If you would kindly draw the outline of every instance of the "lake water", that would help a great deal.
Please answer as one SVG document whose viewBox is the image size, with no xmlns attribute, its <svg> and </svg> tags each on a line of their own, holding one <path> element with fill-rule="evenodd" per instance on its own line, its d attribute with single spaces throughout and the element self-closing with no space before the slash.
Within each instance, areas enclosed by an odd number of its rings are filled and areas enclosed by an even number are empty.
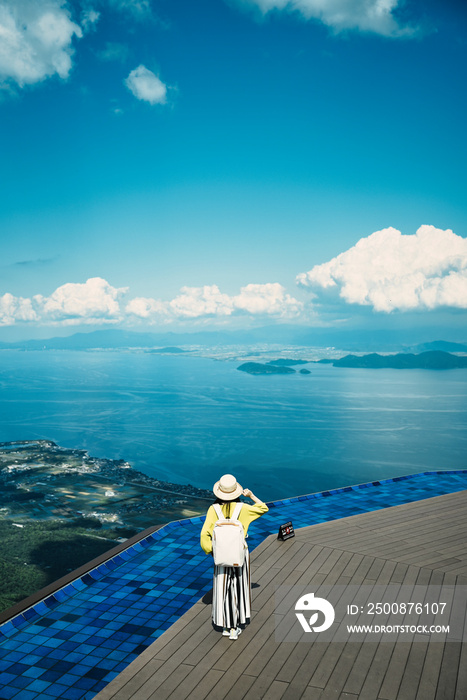
<svg viewBox="0 0 467 700">
<path fill-rule="evenodd" d="M 422 471 L 467 468 L 467 371 L 385 370 L 344 369 L 325 365 L 309 365 L 310 375 L 253 376 L 236 370 L 240 362 L 189 356 L 165 356 L 131 352 L 37 352 L 1 351 L 0 356 L 0 441 L 45 438 L 65 447 L 87 449 L 92 456 L 127 459 L 134 467 L 157 478 L 209 488 L 223 473 L 234 472 L 241 484 L 267 500 Z"/>
</svg>

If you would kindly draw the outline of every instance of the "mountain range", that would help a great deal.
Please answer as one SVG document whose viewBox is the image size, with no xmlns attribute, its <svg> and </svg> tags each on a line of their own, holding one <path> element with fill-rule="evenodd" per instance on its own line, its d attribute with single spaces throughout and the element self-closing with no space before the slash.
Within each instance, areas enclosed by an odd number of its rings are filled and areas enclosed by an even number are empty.
<svg viewBox="0 0 467 700">
<path fill-rule="evenodd" d="M 376 351 L 383 352 L 409 352 L 416 353 L 428 351 L 467 352 L 467 343 L 463 343 L 440 340 L 417 343 L 408 330 L 404 335 L 385 330 L 365 331 L 338 331 L 327 328 L 315 328 L 282 324 L 245 330 L 223 331 L 200 331 L 192 333 L 158 332 L 139 332 L 117 329 L 100 330 L 87 333 L 77 333 L 64 337 L 54 337 L 47 339 L 34 339 L 11 342 L 0 342 L 0 349 L 43 350 L 79 350 L 98 349 L 177 347 L 191 345 L 211 346 L 222 345 L 252 345 L 264 343 L 316 347 L 333 347 L 360 352 Z M 423 334 L 429 337 L 428 330 Z"/>
</svg>

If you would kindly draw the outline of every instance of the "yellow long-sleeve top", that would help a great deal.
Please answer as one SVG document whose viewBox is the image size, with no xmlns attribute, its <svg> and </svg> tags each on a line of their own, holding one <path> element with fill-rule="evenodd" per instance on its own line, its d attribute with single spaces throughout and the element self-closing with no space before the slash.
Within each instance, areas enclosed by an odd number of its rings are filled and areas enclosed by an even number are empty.
<svg viewBox="0 0 467 700">
<path fill-rule="evenodd" d="M 200 543 L 202 548 L 206 554 L 212 553 L 212 535 L 214 526 L 218 519 L 216 512 L 212 504 L 207 513 L 204 525 L 201 532 Z M 245 535 L 246 536 L 250 523 L 258 518 L 269 510 L 266 504 L 261 502 L 253 505 L 243 503 L 242 508 L 240 512 L 239 519 L 243 526 Z M 236 505 L 236 502 L 231 502 L 220 505 L 223 515 L 227 518 L 232 516 Z"/>
</svg>

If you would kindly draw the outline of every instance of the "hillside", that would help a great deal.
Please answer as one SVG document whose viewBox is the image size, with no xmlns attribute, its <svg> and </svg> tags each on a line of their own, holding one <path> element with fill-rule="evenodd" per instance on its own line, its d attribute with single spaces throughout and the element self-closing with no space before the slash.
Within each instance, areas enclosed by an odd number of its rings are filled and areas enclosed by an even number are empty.
<svg viewBox="0 0 467 700">
<path fill-rule="evenodd" d="M 441 351 L 427 351 L 417 355 L 413 354 L 404 354 L 388 355 L 370 354 L 359 357 L 354 355 L 349 355 L 331 362 L 336 367 L 359 368 L 377 369 L 382 368 L 407 369 L 425 369 L 440 370 L 460 368 L 467 368 L 467 356 L 460 356 Z"/>
</svg>

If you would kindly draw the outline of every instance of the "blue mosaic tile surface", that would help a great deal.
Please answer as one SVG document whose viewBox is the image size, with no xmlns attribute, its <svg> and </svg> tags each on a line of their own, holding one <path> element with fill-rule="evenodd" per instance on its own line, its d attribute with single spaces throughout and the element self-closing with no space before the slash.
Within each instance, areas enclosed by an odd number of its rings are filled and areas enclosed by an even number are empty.
<svg viewBox="0 0 467 700">
<path fill-rule="evenodd" d="M 72 700 L 90 700 L 195 603 L 212 585 L 212 559 L 199 548 L 199 535 L 204 516 L 171 523 L 0 626 L 0 700 L 49 700 L 54 697 Z M 296 528 L 467 489 L 467 470 L 452 472 L 432 472 L 354 486 L 270 503 L 270 511 L 250 526 L 249 547 L 251 551 L 269 535 L 277 533 L 280 524 L 291 519 Z"/>
</svg>

